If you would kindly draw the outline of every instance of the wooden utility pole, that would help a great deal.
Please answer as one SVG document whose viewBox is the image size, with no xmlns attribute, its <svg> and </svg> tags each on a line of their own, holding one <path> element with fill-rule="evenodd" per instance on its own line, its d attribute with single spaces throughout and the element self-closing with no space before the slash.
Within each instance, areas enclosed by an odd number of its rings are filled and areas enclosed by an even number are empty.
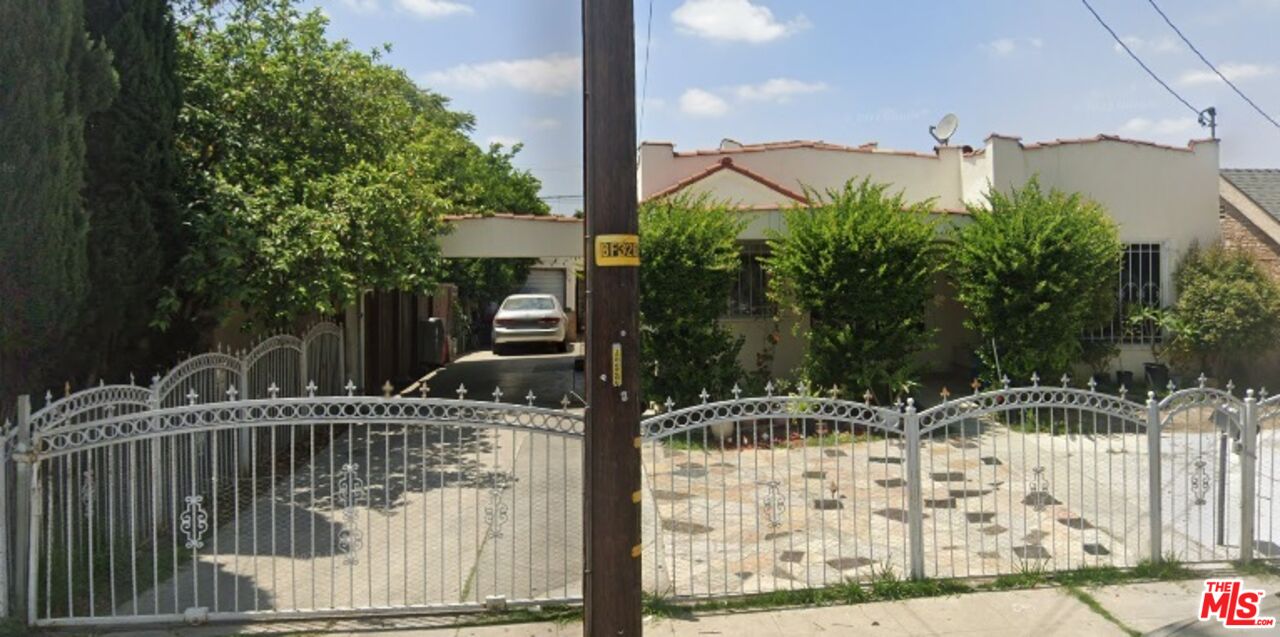
<svg viewBox="0 0 1280 637">
<path fill-rule="evenodd" d="M 640 401 L 639 389 L 637 192 L 636 181 L 634 34 L 633 0 L 583 0 L 585 201 L 587 304 L 585 483 L 584 526 L 586 532 L 584 569 L 585 635 L 592 636 L 641 635 L 640 474 Z"/>
</svg>

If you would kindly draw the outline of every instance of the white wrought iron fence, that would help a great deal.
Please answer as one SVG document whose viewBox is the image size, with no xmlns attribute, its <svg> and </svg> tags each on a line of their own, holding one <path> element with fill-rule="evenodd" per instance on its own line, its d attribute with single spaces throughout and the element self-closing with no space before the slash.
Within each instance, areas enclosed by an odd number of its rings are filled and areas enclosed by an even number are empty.
<svg viewBox="0 0 1280 637">
<path fill-rule="evenodd" d="M 319 395 L 320 383 L 308 382 L 290 397 L 270 381 L 264 397 L 247 396 L 245 367 L 236 375 L 227 360 L 207 357 L 149 388 L 96 388 L 52 404 L 0 433 L 6 466 L 0 480 L 0 546 L 12 571 L 0 569 L 0 580 L 21 604 L 5 609 L 41 626 L 410 613 L 580 601 L 582 590 L 582 416 L 568 410 L 507 403 L 496 389 L 489 400 L 428 398 L 357 397 L 350 382 L 339 396 Z M 1063 382 L 1055 386 L 1001 387 L 942 397 L 936 406 L 879 405 L 801 389 L 796 395 L 730 396 L 681 408 L 669 403 L 642 422 L 644 589 L 657 596 L 711 598 L 866 581 L 885 571 L 917 577 L 949 578 L 1097 566 L 1126 567 L 1171 556 L 1190 563 L 1278 556 L 1273 500 L 1280 400 L 1198 386 L 1139 401 Z M 302 362 L 276 367 L 284 374 L 315 368 Z M 180 393 L 187 401 L 167 406 L 159 396 Z M 207 400 L 196 388 L 225 392 Z"/>
<path fill-rule="evenodd" d="M 1098 566 L 1132 567 L 1145 560 L 1175 559 L 1191 563 L 1270 557 L 1275 528 L 1270 508 L 1255 517 L 1257 503 L 1271 504 L 1276 449 L 1270 433 L 1256 434 L 1259 416 L 1270 427 L 1280 420 L 1280 403 L 1271 398 L 1259 405 L 1251 391 L 1243 398 L 1201 384 L 1142 402 L 1096 391 L 1094 386 L 1073 389 L 1065 377 L 1058 386 L 1003 386 L 966 395 L 943 393 L 937 405 L 919 411 L 911 401 L 888 407 L 809 393 L 746 399 L 736 389 L 732 398 L 678 409 L 668 402 L 662 412 L 644 421 L 646 590 L 675 598 L 721 597 L 869 580 L 886 571 L 918 577 L 952 578 Z M 1247 531 L 1255 519 L 1259 542 Z"/>
</svg>

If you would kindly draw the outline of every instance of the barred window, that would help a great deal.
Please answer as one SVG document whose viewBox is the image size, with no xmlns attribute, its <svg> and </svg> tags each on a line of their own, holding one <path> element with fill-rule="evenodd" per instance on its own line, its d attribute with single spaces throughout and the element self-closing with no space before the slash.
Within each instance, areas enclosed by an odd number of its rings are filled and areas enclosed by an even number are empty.
<svg viewBox="0 0 1280 637">
<path fill-rule="evenodd" d="M 761 259 L 769 255 L 768 245 L 762 241 L 740 243 L 740 253 L 741 265 L 736 284 L 730 295 L 727 313 L 728 317 L 766 317 L 774 315 L 774 308 L 767 295 L 768 285 L 768 276 Z"/>
<path fill-rule="evenodd" d="M 1161 288 L 1162 274 L 1161 245 L 1156 243 L 1126 244 L 1117 283 L 1117 303 L 1116 312 L 1110 324 L 1091 331 L 1086 335 L 1087 339 L 1130 344 L 1149 344 L 1160 341 L 1160 327 L 1152 322 L 1136 326 L 1129 323 L 1127 317 L 1142 308 L 1158 308 L 1162 302 Z"/>
</svg>

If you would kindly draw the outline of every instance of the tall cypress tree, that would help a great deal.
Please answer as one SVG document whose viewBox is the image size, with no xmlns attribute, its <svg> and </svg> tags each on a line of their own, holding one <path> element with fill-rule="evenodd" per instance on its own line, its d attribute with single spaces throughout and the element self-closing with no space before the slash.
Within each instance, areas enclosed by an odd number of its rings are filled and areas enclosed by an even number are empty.
<svg viewBox="0 0 1280 637">
<path fill-rule="evenodd" d="M 87 285 L 86 243 L 88 222 L 81 195 L 84 169 L 84 127 L 86 115 L 108 105 L 116 88 L 106 48 L 92 43 L 83 29 L 83 0 L 8 0 L 0 3 L 0 399 L 8 402 L 14 392 L 35 391 L 50 381 L 69 332 L 74 328 Z"/>
<path fill-rule="evenodd" d="M 133 370 L 142 371 L 156 337 L 149 329 L 164 274 L 176 261 L 180 247 L 177 198 L 178 161 L 174 144 L 175 126 L 182 99 L 178 76 L 175 28 L 167 0 L 85 0 L 85 22 L 90 37 L 104 42 L 111 52 L 120 90 L 110 108 L 89 117 L 85 135 L 88 162 L 84 194 L 90 215 L 88 251 L 90 288 L 77 352 L 86 359 L 75 365 L 91 376 L 118 376 Z"/>
</svg>

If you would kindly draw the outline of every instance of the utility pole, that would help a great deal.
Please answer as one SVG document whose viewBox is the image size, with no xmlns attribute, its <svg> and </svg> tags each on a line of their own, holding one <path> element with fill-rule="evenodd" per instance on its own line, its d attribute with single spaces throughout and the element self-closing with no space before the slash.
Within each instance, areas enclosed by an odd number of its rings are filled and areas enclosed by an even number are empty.
<svg viewBox="0 0 1280 637">
<path fill-rule="evenodd" d="M 585 635 L 597 637 L 642 634 L 641 600 L 640 437 L 638 270 L 639 265 L 636 172 L 634 20 L 632 0 L 583 0 L 585 247 L 587 285 L 585 487 L 584 517 L 585 541 L 584 571 Z"/>
</svg>

